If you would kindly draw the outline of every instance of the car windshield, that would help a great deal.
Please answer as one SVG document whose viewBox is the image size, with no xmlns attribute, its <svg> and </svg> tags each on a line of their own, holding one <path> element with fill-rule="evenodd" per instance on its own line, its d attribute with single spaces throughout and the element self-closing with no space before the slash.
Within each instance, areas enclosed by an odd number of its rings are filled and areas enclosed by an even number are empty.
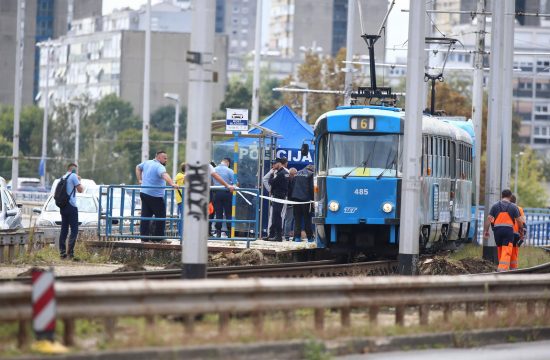
<svg viewBox="0 0 550 360">
<path fill-rule="evenodd" d="M 401 162 L 399 150 L 402 136 L 397 134 L 356 134 L 352 135 L 344 134 L 331 134 L 329 138 L 328 171 L 328 175 L 343 176 L 349 173 L 349 177 L 376 177 L 380 176 L 387 177 L 401 177 Z"/>
<path fill-rule="evenodd" d="M 95 202 L 92 197 L 84 196 L 76 196 L 76 200 L 78 211 L 82 213 L 97 213 L 97 207 Z M 51 196 L 46 206 L 45 211 L 59 211 L 59 209 L 55 203 L 55 199 Z"/>
</svg>

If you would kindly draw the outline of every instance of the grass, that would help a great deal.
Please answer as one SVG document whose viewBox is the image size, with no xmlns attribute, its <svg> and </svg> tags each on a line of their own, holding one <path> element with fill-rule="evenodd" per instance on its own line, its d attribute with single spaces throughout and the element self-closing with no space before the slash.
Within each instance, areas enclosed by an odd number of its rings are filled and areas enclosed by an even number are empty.
<svg viewBox="0 0 550 360">
<path fill-rule="evenodd" d="M 534 266 L 550 262 L 550 253 L 543 249 L 538 247 L 528 246 L 521 246 L 519 252 L 519 268 L 533 267 Z M 482 246 L 471 244 L 467 244 L 449 255 L 450 260 L 459 260 L 469 258 L 482 258 Z"/>
<path fill-rule="evenodd" d="M 59 250 L 53 245 L 46 245 L 39 249 L 34 249 L 28 252 L 18 254 L 18 255 L 14 261 L 14 265 L 57 265 L 62 263 L 59 253 Z M 108 251 L 100 252 L 92 252 L 85 242 L 77 240 L 75 247 L 75 257 L 79 258 L 82 262 L 89 263 L 109 263 L 109 256 Z"/>
</svg>

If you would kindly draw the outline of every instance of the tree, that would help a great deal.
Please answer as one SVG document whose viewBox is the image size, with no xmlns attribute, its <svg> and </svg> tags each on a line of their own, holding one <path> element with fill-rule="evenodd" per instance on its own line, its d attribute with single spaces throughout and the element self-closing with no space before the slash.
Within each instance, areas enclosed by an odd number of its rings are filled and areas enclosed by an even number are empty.
<svg viewBox="0 0 550 360">
<path fill-rule="evenodd" d="M 534 151 L 531 148 L 527 147 L 520 159 L 518 173 L 518 205 L 525 207 L 547 207 L 548 196 L 543 185 L 545 179 L 544 179 L 541 167 L 541 162 Z M 512 189 L 514 186 L 514 179 L 512 179 Z"/>
<path fill-rule="evenodd" d="M 151 128 L 160 131 L 174 133 L 175 107 L 171 105 L 167 105 L 159 108 L 151 115 Z M 187 108 L 183 106 L 180 110 L 179 119 L 179 135 L 180 139 L 186 138 L 187 118 Z"/>
</svg>

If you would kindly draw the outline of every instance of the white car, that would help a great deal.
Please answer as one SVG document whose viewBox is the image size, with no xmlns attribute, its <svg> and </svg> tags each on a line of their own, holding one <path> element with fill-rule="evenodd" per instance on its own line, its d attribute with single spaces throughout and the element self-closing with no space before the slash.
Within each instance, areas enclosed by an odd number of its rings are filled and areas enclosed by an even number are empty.
<svg viewBox="0 0 550 360">
<path fill-rule="evenodd" d="M 44 231 L 44 237 L 47 239 L 55 239 L 57 245 L 58 240 L 61 227 L 61 217 L 60 210 L 55 203 L 53 195 L 50 195 L 42 208 L 33 208 L 33 212 L 39 214 L 35 224 L 40 230 Z M 79 228 L 79 234 L 97 234 L 98 216 L 98 204 L 96 199 L 92 194 L 76 193 L 76 202 L 78 210 Z"/>
<path fill-rule="evenodd" d="M 125 192 L 123 200 L 122 197 L 122 192 L 120 188 L 115 188 L 112 193 L 112 211 L 111 216 L 116 217 L 124 216 L 124 225 L 129 225 L 132 214 L 132 197 L 129 192 Z M 101 205 L 102 217 L 104 217 L 107 209 L 107 187 L 102 188 L 103 194 L 101 194 Z M 100 190 L 100 186 L 90 186 L 85 189 L 84 193 L 93 195 L 99 203 Z M 133 217 L 139 217 L 141 213 L 141 207 L 139 204 L 139 192 L 136 192 L 134 203 L 134 208 Z M 118 219 L 114 219 L 111 223 L 116 224 L 119 223 Z M 139 220 L 134 220 L 134 224 L 139 224 Z"/>
<path fill-rule="evenodd" d="M 0 229 L 13 229 L 22 228 L 22 217 L 21 204 L 17 204 L 15 199 L 13 195 L 9 189 L 4 185 L 6 181 L 0 181 Z"/>
</svg>

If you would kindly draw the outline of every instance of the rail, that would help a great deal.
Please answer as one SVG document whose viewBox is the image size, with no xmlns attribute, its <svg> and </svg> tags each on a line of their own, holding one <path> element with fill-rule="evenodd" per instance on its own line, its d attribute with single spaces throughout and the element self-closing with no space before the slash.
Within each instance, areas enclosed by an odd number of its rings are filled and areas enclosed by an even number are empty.
<svg viewBox="0 0 550 360">
<path fill-rule="evenodd" d="M 475 309 L 486 309 L 488 316 L 496 318 L 498 307 L 506 306 L 508 310 L 505 315 L 522 305 L 531 316 L 537 316 L 537 310 L 544 312 L 538 315 L 550 315 L 550 274 L 537 275 L 487 275 L 473 276 L 359 277 L 296 279 L 222 279 L 183 281 L 179 280 L 152 281 L 148 280 L 110 281 L 75 283 L 56 282 L 55 288 L 57 307 L 57 317 L 65 322 L 65 338 L 69 345 L 73 337 L 75 319 L 104 318 L 107 332 L 113 333 L 116 317 L 153 317 L 159 315 L 170 315 L 183 316 L 187 330 L 192 334 L 194 320 L 197 315 L 217 313 L 220 333 L 227 332 L 231 314 L 247 314 L 253 317 L 253 323 L 258 333 L 262 332 L 265 315 L 283 312 L 285 320 L 292 321 L 292 312 L 298 309 L 313 309 L 315 331 L 323 331 L 327 313 L 340 311 L 340 323 L 343 328 L 351 327 L 351 310 L 355 313 L 366 311 L 371 321 L 375 322 L 381 309 L 395 309 L 395 323 L 404 326 L 405 311 L 410 308 L 418 309 L 418 324 L 428 325 L 430 311 L 441 311 L 446 322 L 453 311 L 465 309 L 467 315 L 472 315 Z M 32 315 L 31 286 L 23 284 L 1 284 L 0 289 L 0 321 L 19 321 L 21 342 L 26 338 L 27 324 Z"/>
<path fill-rule="evenodd" d="M 321 260 L 308 262 L 259 265 L 212 267 L 208 268 L 207 273 L 208 278 L 220 278 L 237 277 L 241 278 L 258 277 L 307 277 L 360 276 L 370 276 L 396 274 L 398 262 L 393 260 L 343 264 L 339 264 L 332 260 Z M 117 273 L 110 273 L 87 275 L 75 275 L 57 276 L 55 280 L 65 282 L 104 281 L 120 281 L 144 279 L 151 280 L 181 279 L 181 270 L 175 269 L 165 269 L 163 270 L 141 271 L 133 271 Z M 20 277 L 12 279 L 0 279 L 0 284 L 9 282 L 30 283 L 30 277 Z"/>
<path fill-rule="evenodd" d="M 137 239 L 148 239 L 161 240 L 167 238 L 180 238 L 179 229 L 183 227 L 183 212 L 179 215 L 175 198 L 175 191 L 170 187 L 162 187 L 131 185 L 109 185 L 100 187 L 98 222 L 98 237 L 108 240 Z M 255 240 L 259 230 L 259 201 L 257 195 L 238 202 L 236 218 L 229 221 L 222 219 L 209 219 L 209 231 L 214 223 L 231 223 L 227 230 L 228 234 L 234 226 L 241 235 L 230 239 L 237 241 L 246 241 L 248 246 L 250 241 Z M 144 217 L 139 206 L 140 189 L 164 189 L 164 199 L 166 206 L 166 218 Z M 152 221 L 151 228 L 155 222 L 166 221 L 165 236 L 144 235 L 140 234 L 140 223 L 144 220 Z M 251 193 L 258 194 L 258 189 L 238 189 Z M 211 188 L 213 193 L 226 190 L 216 187 Z M 222 240 L 226 238 L 210 236 L 208 240 Z M 182 198 L 185 192 L 182 188 Z M 238 198 L 244 198 L 244 194 Z M 185 205 L 185 200 L 181 203 Z"/>
</svg>

